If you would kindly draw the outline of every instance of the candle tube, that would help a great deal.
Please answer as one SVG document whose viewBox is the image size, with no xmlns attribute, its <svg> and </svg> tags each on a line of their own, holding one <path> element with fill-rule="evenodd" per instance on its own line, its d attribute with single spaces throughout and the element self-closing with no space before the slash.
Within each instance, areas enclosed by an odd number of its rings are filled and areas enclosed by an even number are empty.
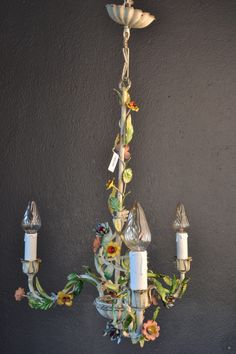
<svg viewBox="0 0 236 354">
<path fill-rule="evenodd" d="M 147 251 L 130 251 L 129 253 L 130 265 L 130 289 L 133 290 L 146 290 L 148 286 L 147 279 Z"/>
<path fill-rule="evenodd" d="M 37 233 L 31 234 L 29 234 L 25 233 L 24 242 L 25 242 L 24 255 L 24 260 L 29 261 L 33 261 L 37 260 Z"/>
<path fill-rule="evenodd" d="M 185 232 L 177 232 L 176 235 L 176 245 L 177 255 L 177 259 L 188 259 L 188 234 Z"/>
</svg>

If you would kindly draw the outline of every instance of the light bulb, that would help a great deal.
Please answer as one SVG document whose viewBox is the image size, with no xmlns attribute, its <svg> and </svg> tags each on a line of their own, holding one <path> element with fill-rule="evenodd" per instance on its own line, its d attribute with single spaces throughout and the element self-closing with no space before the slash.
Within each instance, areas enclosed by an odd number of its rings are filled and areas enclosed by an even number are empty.
<svg viewBox="0 0 236 354">
<path fill-rule="evenodd" d="M 178 203 L 176 210 L 176 215 L 175 219 L 173 223 L 173 228 L 177 231 L 183 231 L 190 226 L 187 215 L 186 214 L 185 208 L 183 204 L 182 203 Z"/>
<path fill-rule="evenodd" d="M 144 211 L 140 204 L 141 203 L 136 203 L 129 213 L 128 219 L 123 234 L 123 238 L 124 242 L 129 249 L 133 251 L 143 251 L 147 248 L 151 241 L 151 235 L 150 231 L 145 215 Z"/>
<path fill-rule="evenodd" d="M 33 201 L 29 201 L 28 205 L 23 218 L 22 223 L 22 227 L 26 233 L 31 234 L 37 233 L 41 226 L 41 220 L 36 203 Z"/>
</svg>

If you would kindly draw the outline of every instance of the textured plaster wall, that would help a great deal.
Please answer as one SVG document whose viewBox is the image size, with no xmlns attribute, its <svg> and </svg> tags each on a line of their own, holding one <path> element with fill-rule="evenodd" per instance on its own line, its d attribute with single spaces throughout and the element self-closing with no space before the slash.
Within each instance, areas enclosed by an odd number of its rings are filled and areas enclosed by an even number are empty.
<svg viewBox="0 0 236 354">
<path fill-rule="evenodd" d="M 143 203 L 152 232 L 153 240 L 149 251 L 151 267 L 162 272 L 174 273 L 175 237 L 171 227 L 176 203 L 180 200 L 185 203 L 191 223 L 190 252 L 194 259 L 191 272 L 192 282 L 185 298 L 172 310 L 162 310 L 159 319 L 161 330 L 160 339 L 142 350 L 125 340 L 118 346 L 101 336 L 106 321 L 98 315 L 92 304 L 97 291 L 88 285 L 72 309 L 60 308 L 47 312 L 31 311 L 25 303 L 14 303 L 13 294 L 16 287 L 26 285 L 26 279 L 22 273 L 19 259 L 23 252 L 23 232 L 20 227 L 21 218 L 29 199 L 35 199 L 40 209 L 43 225 L 40 233 L 38 254 L 43 260 L 40 275 L 41 284 L 48 291 L 56 291 L 63 287 L 67 274 L 73 271 L 82 271 L 82 266 L 93 263 L 91 250 L 92 230 L 96 222 L 109 220 L 104 184 L 109 175 L 107 169 L 119 117 L 119 107 L 112 89 L 118 85 L 122 64 L 121 45 L 122 29 L 109 19 L 105 10 L 106 0 L 81 0 L 0 0 L 1 45 L 0 70 L 1 103 L 0 134 L 0 354 L 64 354 L 69 353 L 94 354 L 149 353 L 176 354 L 207 354 L 236 353 L 236 240 L 236 139 L 235 99 L 236 81 L 235 61 L 236 53 L 236 0 L 157 0 L 136 1 L 136 5 L 155 14 L 158 19 L 149 29 L 132 31 L 131 48 L 131 72 L 133 84 L 132 93 L 141 108 L 135 119 L 135 137 L 132 145 L 134 178 L 132 200 L 137 199 Z"/>
</svg>

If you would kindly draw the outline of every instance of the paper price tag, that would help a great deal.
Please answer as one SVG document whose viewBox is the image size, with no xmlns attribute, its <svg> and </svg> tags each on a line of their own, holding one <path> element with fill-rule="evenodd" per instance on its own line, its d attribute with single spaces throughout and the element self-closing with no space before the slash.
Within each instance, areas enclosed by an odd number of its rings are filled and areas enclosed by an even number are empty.
<svg viewBox="0 0 236 354">
<path fill-rule="evenodd" d="M 115 152 L 114 152 L 110 163 L 108 169 L 110 172 L 114 172 L 118 161 L 119 159 L 119 155 Z"/>
</svg>

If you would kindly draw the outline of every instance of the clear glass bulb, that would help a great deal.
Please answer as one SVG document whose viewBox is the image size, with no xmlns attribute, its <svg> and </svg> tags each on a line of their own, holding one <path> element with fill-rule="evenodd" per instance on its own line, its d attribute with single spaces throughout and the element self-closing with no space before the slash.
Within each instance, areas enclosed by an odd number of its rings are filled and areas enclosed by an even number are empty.
<svg viewBox="0 0 236 354">
<path fill-rule="evenodd" d="M 187 228 L 189 228 L 190 224 L 189 225 L 188 217 L 187 217 L 184 205 L 182 203 L 178 203 L 176 210 L 176 215 L 175 219 L 173 223 L 173 228 L 177 231 L 182 231 L 182 232 Z"/>
<path fill-rule="evenodd" d="M 24 229 L 25 233 L 32 234 L 37 233 L 41 226 L 41 220 L 36 203 L 33 201 L 29 201 L 28 205 L 26 210 L 21 224 L 23 229 Z"/>
<path fill-rule="evenodd" d="M 128 219 L 123 233 L 124 242 L 129 249 L 133 251 L 143 251 L 147 248 L 151 241 L 151 234 L 145 215 L 144 211 L 140 204 L 141 203 L 136 203 L 129 213 Z"/>
</svg>

